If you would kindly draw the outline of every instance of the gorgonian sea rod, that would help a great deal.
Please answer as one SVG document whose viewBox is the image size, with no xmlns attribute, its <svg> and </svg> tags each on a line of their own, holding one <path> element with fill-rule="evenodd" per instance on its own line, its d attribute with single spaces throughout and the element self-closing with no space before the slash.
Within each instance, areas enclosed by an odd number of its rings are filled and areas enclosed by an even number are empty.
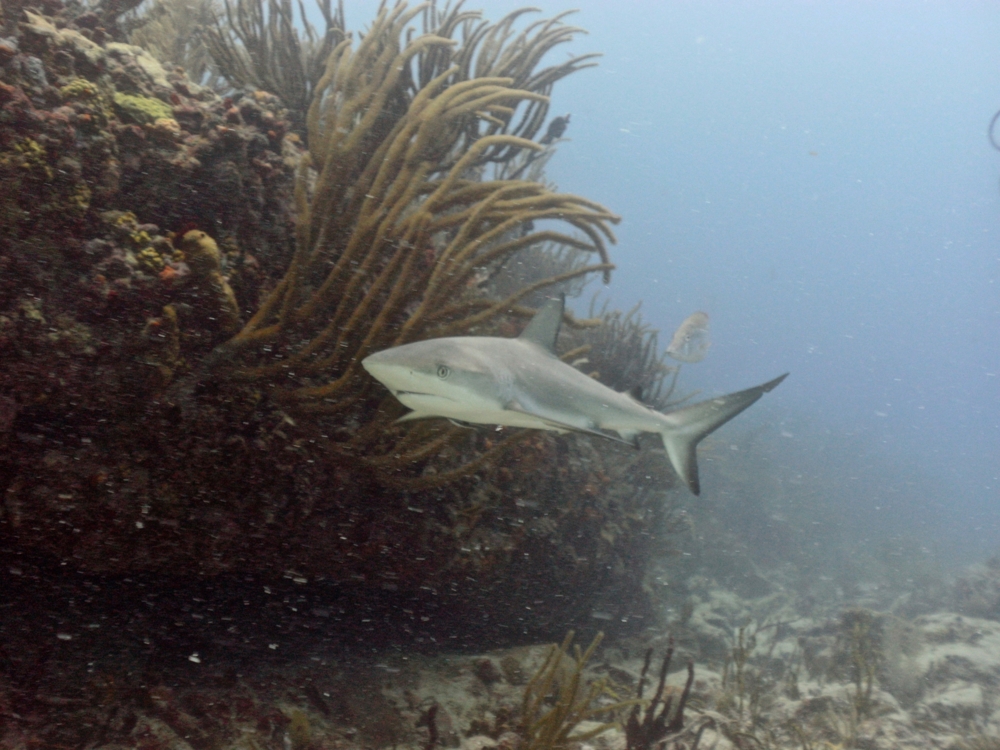
<svg viewBox="0 0 1000 750">
<path fill-rule="evenodd" d="M 354 408 L 369 398 L 370 382 L 361 375 L 360 361 L 372 351 L 422 338 L 486 330 L 504 316 L 526 314 L 519 301 L 542 288 L 597 272 L 607 277 L 612 267 L 606 248 L 618 217 L 598 204 L 578 196 L 554 192 L 537 180 L 503 178 L 505 166 L 519 159 L 526 162 L 544 148 L 531 139 L 544 121 L 552 82 L 587 63 L 585 56 L 536 72 L 538 61 L 554 46 L 579 31 L 556 20 L 540 22 L 515 35 L 511 26 L 519 11 L 493 27 L 457 10 L 440 17 L 432 15 L 431 29 L 416 37 L 405 30 L 426 7 L 382 9 L 356 50 L 348 38 L 333 50 L 307 116 L 309 150 L 301 159 L 297 176 L 295 252 L 287 269 L 240 331 L 209 355 L 201 371 L 174 388 L 177 394 L 204 376 L 275 383 L 274 397 L 294 410 L 358 416 Z M 592 254 L 594 261 L 557 275 L 538 279 L 503 298 L 490 298 L 480 292 L 475 280 L 525 249 L 548 242 Z M 367 445 L 386 424 L 379 420 L 379 429 L 355 431 L 353 445 Z M 567 232 L 550 222 L 535 230 L 536 222 L 556 219 L 576 231 Z M 462 30 L 461 44 L 450 38 Z"/>
</svg>

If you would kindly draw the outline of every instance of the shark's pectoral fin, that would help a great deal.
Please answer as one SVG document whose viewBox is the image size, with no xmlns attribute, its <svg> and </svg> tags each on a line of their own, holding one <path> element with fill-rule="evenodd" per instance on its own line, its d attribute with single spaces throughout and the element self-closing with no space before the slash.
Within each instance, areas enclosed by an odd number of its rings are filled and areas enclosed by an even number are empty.
<svg viewBox="0 0 1000 750">
<path fill-rule="evenodd" d="M 517 400 L 509 402 L 505 407 L 507 410 L 529 415 L 544 423 L 550 429 L 561 433 L 576 432 L 631 445 L 633 443 L 608 433 L 602 432 L 596 429 L 571 424 L 554 419 L 548 415 L 524 408 Z"/>
<path fill-rule="evenodd" d="M 424 419 L 439 418 L 441 415 L 430 414 L 416 411 L 412 411 L 394 421 L 396 424 Z M 451 418 L 444 417 L 450 423 L 458 427 L 469 429 L 475 429 L 475 426 L 467 422 Z"/>
<path fill-rule="evenodd" d="M 626 442 L 631 445 L 636 449 L 640 449 L 639 436 L 640 432 L 633 430 L 618 430 L 619 433 L 624 442 Z"/>
<path fill-rule="evenodd" d="M 693 494 L 698 495 L 700 490 L 696 452 L 697 444 L 710 433 L 742 412 L 778 385 L 787 377 L 787 373 L 762 385 L 701 402 L 682 408 L 664 415 L 671 425 L 660 433 L 668 456 L 673 466 Z"/>
</svg>

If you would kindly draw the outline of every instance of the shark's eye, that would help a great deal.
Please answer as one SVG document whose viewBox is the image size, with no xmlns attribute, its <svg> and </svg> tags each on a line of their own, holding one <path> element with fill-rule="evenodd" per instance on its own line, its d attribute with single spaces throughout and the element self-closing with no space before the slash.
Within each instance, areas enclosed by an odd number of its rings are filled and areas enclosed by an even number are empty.
<svg viewBox="0 0 1000 750">
<path fill-rule="evenodd" d="M 439 365 L 437 371 L 438 378 L 445 379 L 450 375 L 450 368 L 445 365 Z"/>
</svg>

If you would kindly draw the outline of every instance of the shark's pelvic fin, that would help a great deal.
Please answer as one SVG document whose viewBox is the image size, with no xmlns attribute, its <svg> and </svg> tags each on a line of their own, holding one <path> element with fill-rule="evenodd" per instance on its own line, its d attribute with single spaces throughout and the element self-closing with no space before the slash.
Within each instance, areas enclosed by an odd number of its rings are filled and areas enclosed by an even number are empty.
<svg viewBox="0 0 1000 750">
<path fill-rule="evenodd" d="M 694 495 L 700 495 L 700 486 L 696 454 L 696 447 L 703 438 L 759 400 L 763 394 L 772 390 L 787 377 L 787 373 L 761 385 L 682 408 L 667 414 L 673 424 L 670 428 L 662 430 L 660 434 L 672 465 Z"/>
<path fill-rule="evenodd" d="M 640 449 L 639 435 L 639 431 L 635 430 L 619 430 L 619 433 L 624 442 L 626 442 L 637 450 Z"/>
<path fill-rule="evenodd" d="M 423 419 L 436 418 L 438 415 L 414 411 L 411 411 L 394 421 L 396 424 Z"/>
<path fill-rule="evenodd" d="M 541 307 L 518 338 L 535 343 L 554 355 L 556 351 L 556 342 L 561 327 L 565 304 L 565 293 L 560 293 L 557 297 L 551 298 Z"/>
</svg>

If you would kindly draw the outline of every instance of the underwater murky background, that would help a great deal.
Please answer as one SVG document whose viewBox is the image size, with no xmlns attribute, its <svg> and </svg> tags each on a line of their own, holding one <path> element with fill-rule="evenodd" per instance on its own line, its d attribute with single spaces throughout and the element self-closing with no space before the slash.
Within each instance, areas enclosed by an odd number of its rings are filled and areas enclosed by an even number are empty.
<svg viewBox="0 0 1000 750">
<path fill-rule="evenodd" d="M 695 309 L 711 314 L 713 345 L 705 361 L 682 372 L 683 385 L 719 394 L 789 369 L 793 375 L 773 396 L 725 431 L 730 437 L 764 422 L 812 459 L 799 465 L 783 460 L 779 472 L 786 481 L 799 474 L 823 476 L 830 501 L 876 530 L 918 532 L 947 559 L 965 563 L 992 551 L 1000 540 L 1000 382 L 998 214 L 998 156 L 985 136 L 1000 86 L 1000 13 L 991 3 L 606 3 L 582 2 L 575 21 L 590 31 L 578 46 L 605 53 L 599 67 L 568 79 L 555 96 L 554 109 L 573 113 L 568 138 L 548 173 L 563 189 L 593 195 L 622 213 L 614 282 L 606 293 L 621 308 L 642 299 L 644 316 L 668 332 Z M 844 453 L 822 452 L 831 434 Z"/>
</svg>

